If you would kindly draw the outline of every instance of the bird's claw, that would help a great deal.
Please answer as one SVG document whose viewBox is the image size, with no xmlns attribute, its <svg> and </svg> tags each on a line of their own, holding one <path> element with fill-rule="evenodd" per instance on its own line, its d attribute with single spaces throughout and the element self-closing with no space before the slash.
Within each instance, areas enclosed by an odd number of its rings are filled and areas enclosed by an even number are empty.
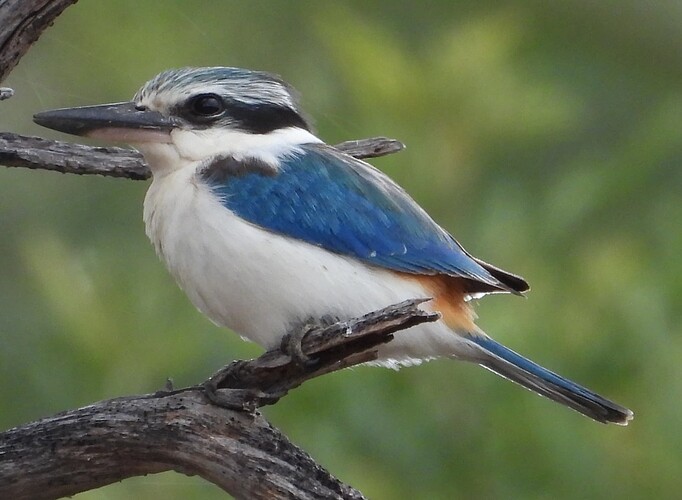
<svg viewBox="0 0 682 500">
<path fill-rule="evenodd" d="M 316 360 L 311 358 L 303 351 L 302 342 L 305 336 L 311 331 L 318 327 L 316 325 L 308 324 L 303 327 L 285 335 L 282 339 L 280 349 L 291 358 L 293 362 L 302 367 L 306 368 L 315 364 Z"/>
<path fill-rule="evenodd" d="M 282 352 L 290 356 L 293 362 L 299 366 L 305 368 L 310 368 L 316 366 L 320 359 L 310 357 L 304 352 L 302 344 L 303 340 L 307 334 L 316 329 L 330 326 L 339 321 L 339 319 L 331 315 L 325 315 L 319 318 L 312 318 L 307 321 L 299 328 L 297 328 L 283 337 L 280 348 Z"/>
</svg>

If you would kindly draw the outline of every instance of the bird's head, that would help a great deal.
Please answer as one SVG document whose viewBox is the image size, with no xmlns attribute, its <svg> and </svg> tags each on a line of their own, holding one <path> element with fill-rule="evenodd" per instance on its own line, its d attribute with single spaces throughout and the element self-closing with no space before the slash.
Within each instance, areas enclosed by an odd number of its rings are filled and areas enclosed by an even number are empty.
<svg viewBox="0 0 682 500">
<path fill-rule="evenodd" d="M 131 144 L 143 153 L 154 173 L 176 168 L 220 154 L 232 154 L 238 156 L 259 156 L 261 160 L 273 162 L 279 150 L 290 144 L 318 141 L 310 132 L 310 127 L 298 105 L 295 90 L 281 79 L 269 73 L 228 67 L 174 69 L 162 72 L 144 85 L 130 102 L 52 110 L 39 113 L 34 116 L 34 121 L 40 125 L 66 133 Z"/>
</svg>

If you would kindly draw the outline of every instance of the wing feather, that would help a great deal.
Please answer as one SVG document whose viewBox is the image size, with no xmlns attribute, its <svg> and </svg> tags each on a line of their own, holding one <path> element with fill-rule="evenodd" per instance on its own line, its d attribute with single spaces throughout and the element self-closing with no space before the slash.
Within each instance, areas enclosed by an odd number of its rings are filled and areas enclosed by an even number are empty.
<svg viewBox="0 0 682 500">
<path fill-rule="evenodd" d="M 384 174 L 370 165 L 322 144 L 308 144 L 281 159 L 280 167 L 275 175 L 265 175 L 260 170 L 229 177 L 204 176 L 220 197 L 225 206 L 247 221 L 274 232 L 319 246 L 333 252 L 358 259 L 368 264 L 402 272 L 425 275 L 445 275 L 465 279 L 474 285 L 470 291 L 525 291 L 528 285 L 521 279 L 477 260 L 467 253 L 452 236 L 440 227 L 407 193 Z"/>
</svg>

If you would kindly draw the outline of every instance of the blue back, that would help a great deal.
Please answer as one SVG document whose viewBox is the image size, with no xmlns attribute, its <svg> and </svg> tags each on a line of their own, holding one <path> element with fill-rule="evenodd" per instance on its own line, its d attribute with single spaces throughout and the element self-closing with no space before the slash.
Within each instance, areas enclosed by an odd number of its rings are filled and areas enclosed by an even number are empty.
<svg viewBox="0 0 682 500">
<path fill-rule="evenodd" d="M 369 165 L 322 144 L 302 145 L 302 153 L 294 153 L 281 159 L 280 169 L 276 175 L 270 176 L 257 171 L 225 178 L 219 182 L 209 179 L 224 205 L 242 218 L 267 230 L 316 245 L 333 252 L 355 258 L 369 264 L 398 271 L 427 275 L 442 274 L 468 278 L 494 286 L 500 282 L 469 256 L 455 240 L 439 226 L 398 186 L 381 172 Z"/>
</svg>

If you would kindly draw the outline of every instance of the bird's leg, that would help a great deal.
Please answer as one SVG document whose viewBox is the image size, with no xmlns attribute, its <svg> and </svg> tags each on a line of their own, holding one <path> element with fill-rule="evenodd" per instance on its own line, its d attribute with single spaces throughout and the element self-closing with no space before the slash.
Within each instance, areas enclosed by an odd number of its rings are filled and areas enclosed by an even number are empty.
<svg viewBox="0 0 682 500">
<path fill-rule="evenodd" d="M 280 349 L 286 354 L 298 365 L 305 368 L 309 368 L 316 365 L 318 361 L 317 359 L 311 359 L 303 350 L 302 343 L 305 336 L 313 330 L 327 327 L 337 323 L 340 319 L 331 315 L 324 315 L 319 318 L 310 318 L 287 334 L 282 339 Z"/>
<path fill-rule="evenodd" d="M 319 327 L 319 325 L 312 322 L 303 324 L 301 327 L 296 328 L 291 332 L 285 335 L 282 339 L 280 348 L 282 352 L 290 356 L 293 362 L 302 367 L 308 367 L 314 365 L 315 361 L 305 354 L 302 347 L 302 341 L 307 334 Z"/>
<path fill-rule="evenodd" d="M 244 361 L 235 361 L 224 367 L 209 378 L 203 385 L 204 393 L 213 404 L 234 410 L 252 412 L 259 407 L 264 405 L 273 404 L 286 394 L 286 390 L 282 391 L 270 391 L 253 388 L 242 388 L 243 384 L 242 369 L 248 362 Z M 309 369 L 316 366 L 320 360 L 308 357 L 303 350 L 302 343 L 305 336 L 313 330 L 327 327 L 336 323 L 340 320 L 330 315 L 325 315 L 319 318 L 310 318 L 282 338 L 280 347 L 281 351 L 290 357 L 295 364 L 304 369 Z"/>
</svg>

